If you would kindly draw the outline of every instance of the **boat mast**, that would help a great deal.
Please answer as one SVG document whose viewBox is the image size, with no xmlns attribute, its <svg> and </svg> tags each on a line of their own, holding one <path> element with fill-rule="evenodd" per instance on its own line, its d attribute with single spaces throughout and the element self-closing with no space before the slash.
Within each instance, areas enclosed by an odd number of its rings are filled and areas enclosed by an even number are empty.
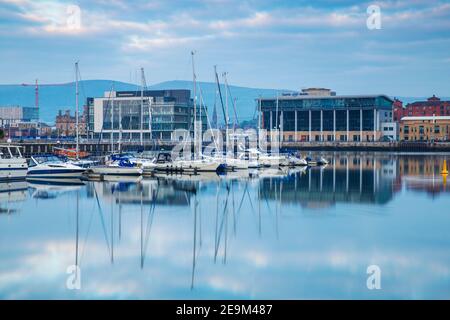
<svg viewBox="0 0 450 320">
<path fill-rule="evenodd" d="M 256 132 L 257 141 L 256 145 L 257 147 L 257 151 L 260 147 L 260 140 L 261 122 L 261 95 L 259 95 L 258 103 L 257 108 L 258 112 L 257 129 L 257 134 Z"/>
<path fill-rule="evenodd" d="M 144 68 L 141 68 L 141 103 L 140 122 L 140 142 L 142 146 L 143 144 L 143 119 L 144 101 L 144 85 L 145 81 Z"/>
<path fill-rule="evenodd" d="M 79 158 L 79 97 L 78 78 L 78 73 L 79 75 L 78 66 L 78 60 L 75 64 L 76 86 L 76 112 L 75 110 L 76 116 L 75 114 L 76 122 L 76 160 L 80 159 Z"/>
<path fill-rule="evenodd" d="M 114 149 L 114 134 L 113 129 L 114 131 L 114 125 L 113 120 L 114 120 L 113 116 L 114 110 L 114 97 L 113 95 L 111 102 L 111 113 L 110 117 L 111 127 L 110 139 L 111 145 L 111 153 L 113 153 Z M 112 82 L 112 89 L 113 93 L 115 89 L 114 86 L 114 82 Z"/>
<path fill-rule="evenodd" d="M 122 105 L 119 101 L 119 135 L 118 150 L 120 154 L 121 152 L 121 148 L 122 134 Z"/>
<path fill-rule="evenodd" d="M 196 80 L 195 67 L 194 56 L 195 52 L 193 51 L 191 51 L 192 62 L 193 82 L 193 98 L 194 118 L 194 127 L 193 125 L 194 131 L 194 159 L 198 158 L 197 157 L 197 149 L 196 151 L 197 143 L 197 134 L 196 130 L 197 122 L 196 101 Z"/>
<path fill-rule="evenodd" d="M 227 155 L 230 150 L 228 149 L 232 146 L 231 145 L 229 142 L 229 113 L 228 100 L 228 96 L 226 86 L 225 88 L 225 119 L 226 133 L 226 137 Z M 223 76 L 225 85 L 226 85 L 226 72 L 225 72 L 221 75 Z M 234 149 L 233 152 L 234 154 Z"/>
</svg>

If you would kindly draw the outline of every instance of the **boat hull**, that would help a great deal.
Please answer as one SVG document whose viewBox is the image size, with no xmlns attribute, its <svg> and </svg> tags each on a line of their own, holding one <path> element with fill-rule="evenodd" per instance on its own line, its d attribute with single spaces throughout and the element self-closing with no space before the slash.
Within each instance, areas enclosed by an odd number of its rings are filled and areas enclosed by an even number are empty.
<svg viewBox="0 0 450 320">
<path fill-rule="evenodd" d="M 33 170 L 35 169 L 30 169 L 28 170 L 27 179 L 31 178 L 32 179 L 58 179 L 77 178 L 81 178 L 85 170 L 81 168 L 77 169 L 39 169 Z"/>
<path fill-rule="evenodd" d="M 25 159 L 18 158 L 16 159 L 0 159 L 0 181 L 21 180 L 25 179 L 27 175 L 28 168 L 27 163 Z"/>
<path fill-rule="evenodd" d="M 110 166 L 100 166 L 98 167 L 94 167 L 90 168 L 89 173 L 91 173 L 95 175 L 103 175 L 124 176 L 138 176 L 142 175 L 143 171 L 141 168 L 135 167 L 122 167 L 116 166 L 118 167 Z"/>
</svg>

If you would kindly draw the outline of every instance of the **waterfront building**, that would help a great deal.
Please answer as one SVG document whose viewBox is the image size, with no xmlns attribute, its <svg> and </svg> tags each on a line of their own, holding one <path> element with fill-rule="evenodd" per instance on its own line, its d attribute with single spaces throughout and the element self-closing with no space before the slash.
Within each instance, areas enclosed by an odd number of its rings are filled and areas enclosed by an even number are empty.
<svg viewBox="0 0 450 320">
<path fill-rule="evenodd" d="M 425 101 L 418 101 L 408 104 L 404 107 L 397 105 L 397 110 L 396 115 L 397 121 L 404 117 L 411 116 L 415 117 L 420 116 L 450 116 L 450 101 L 443 101 L 439 98 L 434 95 Z"/>
<path fill-rule="evenodd" d="M 450 141 L 450 116 L 408 116 L 402 118 L 400 124 L 400 141 L 422 141 L 426 142 L 433 141 Z"/>
<path fill-rule="evenodd" d="M 377 141 L 386 134 L 382 129 L 388 126 L 391 130 L 393 119 L 392 105 L 394 101 L 385 95 L 344 95 L 338 96 L 329 89 L 311 89 L 314 94 L 310 94 L 307 88 L 300 93 L 284 94 L 280 96 L 268 98 L 261 98 L 257 100 L 261 111 L 261 128 L 268 130 L 270 136 L 270 131 L 279 130 L 284 141 Z"/>
<path fill-rule="evenodd" d="M 174 130 L 179 129 L 189 130 L 193 135 L 194 105 L 190 90 L 144 90 L 143 92 L 139 91 L 117 91 L 105 92 L 103 97 L 87 98 L 87 129 L 89 138 L 111 139 L 125 141 L 149 141 L 154 139 L 163 140 L 171 140 L 176 139 L 173 134 Z M 197 120 L 201 119 L 203 132 L 207 128 L 206 107 L 200 107 L 197 101 Z"/>
<path fill-rule="evenodd" d="M 56 132 L 58 136 L 72 137 L 76 136 L 76 118 L 75 114 L 71 116 L 70 110 L 67 110 L 63 113 L 60 109 L 55 121 Z M 87 108 L 84 108 L 83 114 L 80 114 L 78 121 L 79 135 L 82 136 L 87 136 L 86 120 Z"/>
<path fill-rule="evenodd" d="M 400 120 L 404 115 L 404 109 L 403 102 L 400 100 L 396 98 L 394 98 L 393 109 L 393 121 L 395 122 L 399 122 Z"/>
<path fill-rule="evenodd" d="M 0 122 L 2 127 L 5 128 L 15 123 L 22 122 L 37 121 L 39 117 L 39 113 L 37 108 L 33 107 L 13 106 L 0 106 Z"/>
<path fill-rule="evenodd" d="M 5 135 L 9 138 L 21 138 L 30 137 L 47 136 L 51 135 L 52 128 L 46 124 L 41 122 L 35 121 L 22 121 L 18 122 L 14 122 L 9 125 L 4 129 Z"/>
</svg>

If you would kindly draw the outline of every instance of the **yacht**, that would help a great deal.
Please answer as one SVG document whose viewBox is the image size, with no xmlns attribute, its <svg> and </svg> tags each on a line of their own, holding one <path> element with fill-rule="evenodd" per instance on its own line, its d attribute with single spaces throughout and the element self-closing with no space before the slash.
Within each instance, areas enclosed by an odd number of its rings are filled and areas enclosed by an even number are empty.
<svg viewBox="0 0 450 320">
<path fill-rule="evenodd" d="M 8 145 L 0 145 L 0 181 L 25 179 L 27 174 L 27 168 L 28 168 L 26 160 L 22 155 L 20 151 L 20 146 Z"/>
<path fill-rule="evenodd" d="M 65 178 L 81 178 L 86 169 L 63 161 L 54 155 L 38 155 L 36 156 L 32 156 L 28 168 L 27 179 Z"/>
<path fill-rule="evenodd" d="M 203 159 L 183 160 L 174 160 L 175 165 L 180 166 L 184 172 L 214 172 L 223 171 L 226 167 L 219 161 L 213 159 L 201 158 Z"/>
</svg>

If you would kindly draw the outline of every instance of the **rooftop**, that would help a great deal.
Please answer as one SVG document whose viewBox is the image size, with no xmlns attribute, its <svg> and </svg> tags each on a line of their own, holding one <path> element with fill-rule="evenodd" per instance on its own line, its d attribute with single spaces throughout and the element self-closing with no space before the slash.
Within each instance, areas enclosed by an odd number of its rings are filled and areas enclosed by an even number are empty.
<svg viewBox="0 0 450 320">
<path fill-rule="evenodd" d="M 401 121 L 405 121 L 422 120 L 450 120 L 450 116 L 407 116 L 401 118 Z"/>
<path fill-rule="evenodd" d="M 278 100 L 306 100 L 327 99 L 352 99 L 371 98 L 375 98 L 382 97 L 390 101 L 394 102 L 391 98 L 386 95 L 382 94 L 360 95 L 347 95 L 325 96 L 319 96 L 295 94 L 290 94 L 292 95 L 286 95 L 275 97 L 266 98 L 262 97 L 261 100 L 276 100 L 278 97 Z"/>
</svg>

